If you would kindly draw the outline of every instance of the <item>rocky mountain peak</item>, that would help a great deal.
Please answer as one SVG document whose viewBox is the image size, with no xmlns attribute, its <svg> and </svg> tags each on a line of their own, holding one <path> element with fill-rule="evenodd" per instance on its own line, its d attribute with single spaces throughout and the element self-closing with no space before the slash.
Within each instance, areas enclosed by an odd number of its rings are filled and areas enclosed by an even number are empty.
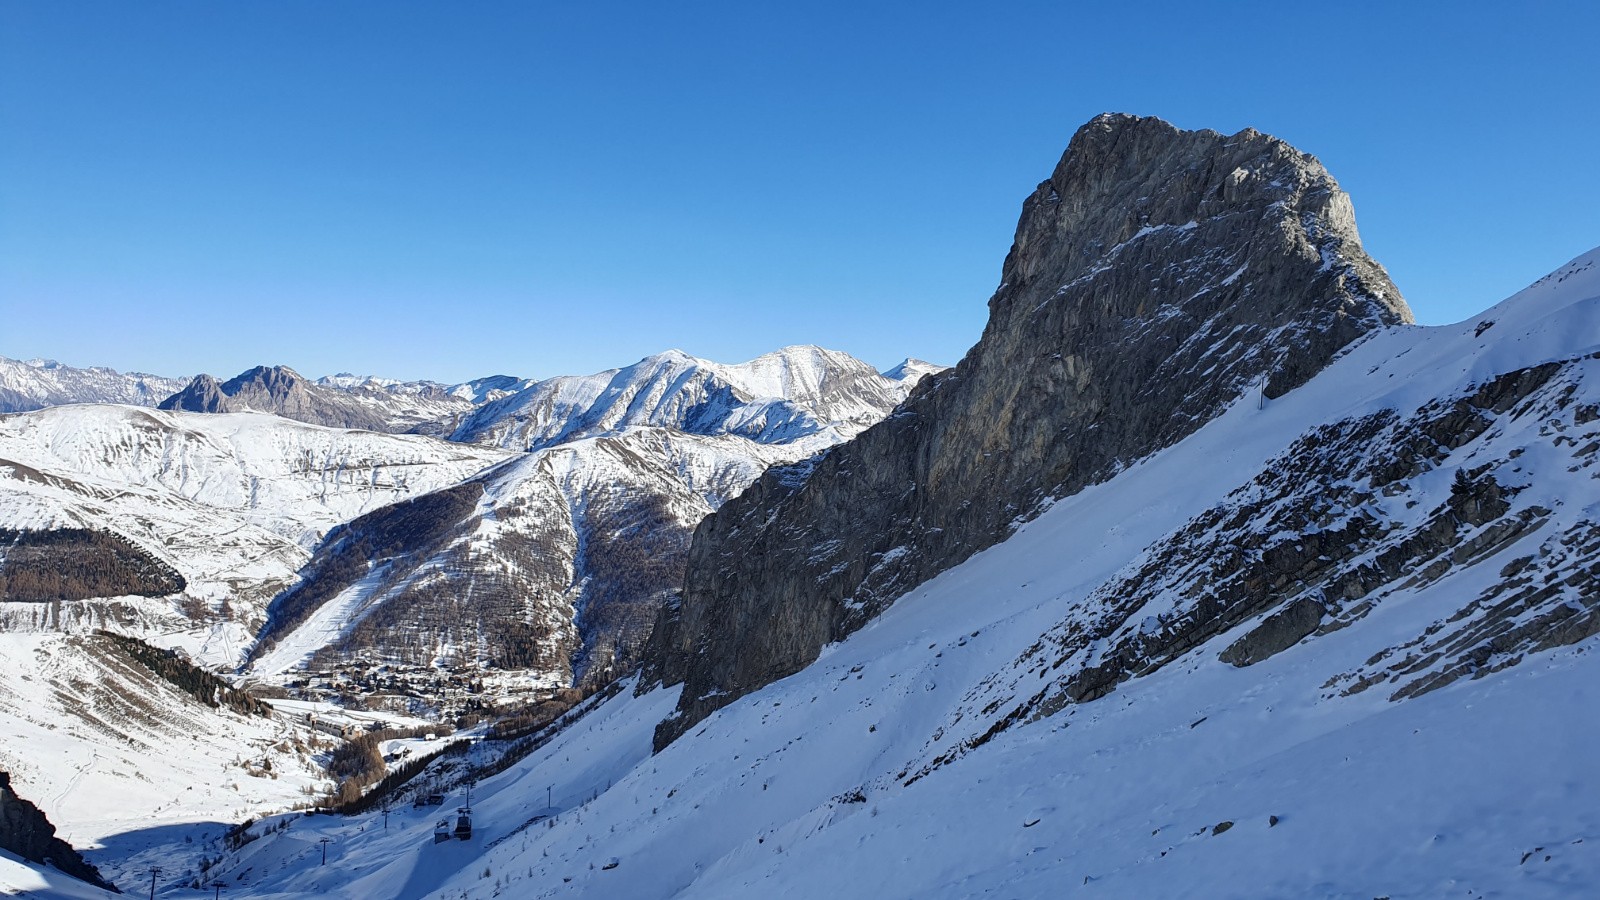
<svg viewBox="0 0 1600 900">
<path fill-rule="evenodd" d="M 394 427 L 384 410 L 371 408 L 358 396 L 340 388 L 316 384 L 287 366 L 256 366 L 220 384 L 209 374 L 198 375 L 183 389 L 160 403 L 159 409 L 205 413 L 252 412 L 269 413 L 312 424 L 377 431 L 402 430 Z"/>
<path fill-rule="evenodd" d="M 275 398 L 283 398 L 298 391 L 304 391 L 310 382 L 294 370 L 286 366 L 277 365 L 273 366 L 257 366 L 244 372 L 223 384 L 223 392 L 232 397 L 246 391 L 261 392 Z"/>
<path fill-rule="evenodd" d="M 882 373 L 886 377 L 899 382 L 910 384 L 915 384 L 927 375 L 942 371 L 946 368 L 920 359 L 908 357 L 900 363 Z"/>
<path fill-rule="evenodd" d="M 1157 119 L 1111 113 L 1080 128 L 1050 177 L 1026 199 L 983 337 L 956 368 L 934 376 L 887 419 L 817 461 L 804 480 L 787 471 L 770 473 L 699 526 L 691 552 L 684 598 L 657 626 L 654 677 L 685 684 L 678 713 L 658 730 L 658 746 L 721 705 L 810 663 L 823 645 L 857 629 L 908 589 L 1002 539 L 1049 500 L 1071 494 L 1183 439 L 1244 396 L 1272 399 L 1304 383 L 1350 342 L 1371 330 L 1413 321 L 1400 293 L 1362 249 L 1348 198 L 1316 159 L 1260 132 L 1183 131 Z"/>
<path fill-rule="evenodd" d="M 188 385 L 158 404 L 158 409 L 213 413 L 230 411 L 227 397 L 218 381 L 211 375 L 203 373 L 194 377 Z"/>
<path fill-rule="evenodd" d="M 1340 346 L 1376 322 L 1411 323 L 1411 312 L 1383 269 L 1362 250 L 1351 202 L 1319 161 L 1278 139 L 1250 128 L 1230 136 L 1207 130 L 1183 131 L 1158 118 L 1103 113 L 1078 130 L 1052 174 L 1025 202 L 1015 241 L 1002 269 L 1002 286 L 992 298 L 990 329 L 1025 326 L 1035 318 L 1035 308 L 1013 308 L 1014 302 L 1048 289 L 1037 301 L 1050 302 L 1098 280 L 1097 301 L 1083 311 L 1103 319 L 1152 318 L 1162 310 L 1227 311 L 1211 294 L 1218 293 L 1252 305 L 1240 325 L 1309 316 Z M 1166 260 L 1174 249 L 1215 246 L 1211 261 L 1233 264 L 1215 285 L 1198 282 L 1213 266 L 1155 269 L 1146 291 L 1115 293 L 1138 298 L 1132 305 L 1114 303 L 1103 270 Z M 1307 308 L 1305 295 L 1247 296 L 1267 259 L 1291 261 L 1325 285 L 1320 304 Z M 1270 396 L 1293 388 L 1315 371 L 1285 356 L 1271 372 Z M 1248 255 L 1257 257 L 1258 271 L 1250 274 Z M 1344 321 L 1351 316 L 1365 317 L 1361 323 Z"/>
</svg>

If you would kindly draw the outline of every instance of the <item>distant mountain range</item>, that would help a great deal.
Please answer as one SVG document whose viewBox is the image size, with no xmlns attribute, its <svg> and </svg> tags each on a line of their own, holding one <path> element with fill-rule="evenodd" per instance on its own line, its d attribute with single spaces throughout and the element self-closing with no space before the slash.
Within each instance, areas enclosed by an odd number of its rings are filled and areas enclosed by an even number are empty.
<svg viewBox="0 0 1600 900">
<path fill-rule="evenodd" d="M 219 666 L 249 658 L 257 676 L 288 679 L 304 665 L 362 667 L 394 664 L 515 670 L 550 688 L 599 679 L 634 663 L 660 608 L 679 586 L 690 534 L 699 520 L 775 464 L 795 463 L 854 435 L 889 412 L 933 366 L 910 360 L 888 376 L 841 352 L 792 346 L 739 365 L 716 364 L 674 350 L 605 372 L 536 381 L 497 376 L 453 386 L 342 375 L 312 381 L 285 367 L 256 367 L 224 382 L 198 375 L 147 410 L 107 401 L 136 394 L 128 384 L 171 386 L 150 376 L 118 376 L 110 370 L 15 364 L 30 395 L 61 404 L 0 419 L 0 528 L 107 532 L 182 577 L 182 592 L 160 599 L 131 581 L 122 596 L 72 596 L 66 605 L 12 592 L 0 604 L 0 629 L 80 629 L 109 626 L 164 638 Z M 55 564 L 93 569 L 100 543 L 57 539 Z"/>
<path fill-rule="evenodd" d="M 38 359 L 23 361 L 0 357 L 0 414 L 27 411 L 68 404 L 87 403 L 119 403 L 153 407 L 185 386 L 187 379 L 166 377 L 137 373 L 121 373 L 105 367 L 74 368 L 52 360 Z"/>
</svg>

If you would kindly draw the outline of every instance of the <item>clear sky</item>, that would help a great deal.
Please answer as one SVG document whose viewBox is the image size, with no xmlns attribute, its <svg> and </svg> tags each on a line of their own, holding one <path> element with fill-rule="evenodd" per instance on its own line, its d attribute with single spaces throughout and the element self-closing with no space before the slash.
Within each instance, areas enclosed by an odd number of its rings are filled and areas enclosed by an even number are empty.
<svg viewBox="0 0 1600 900">
<path fill-rule="evenodd" d="M 731 363 L 789 343 L 821 343 L 886 367 L 909 355 L 953 364 L 978 337 L 1023 198 L 1048 174 L 1077 127 L 1102 110 L 1157 115 L 1185 128 L 1266 130 L 1319 157 L 1352 195 L 1365 242 L 1427 324 L 1463 319 L 1600 242 L 1600 75 L 1595 74 L 1600 5 L 1592 2 L 1087 3 L 437 2 L 2 2 L 0 6 L 0 355 L 182 375 L 282 363 L 313 376 L 343 371 L 454 382 L 494 372 L 539 377 L 619 366 L 668 347 Z"/>
</svg>

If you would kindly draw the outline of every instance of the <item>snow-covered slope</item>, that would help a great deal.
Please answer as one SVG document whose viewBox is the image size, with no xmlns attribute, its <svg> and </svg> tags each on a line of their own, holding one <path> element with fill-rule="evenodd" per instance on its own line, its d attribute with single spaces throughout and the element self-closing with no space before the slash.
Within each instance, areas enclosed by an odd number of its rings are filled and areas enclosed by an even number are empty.
<svg viewBox="0 0 1600 900">
<path fill-rule="evenodd" d="M 519 449 L 535 449 L 568 440 L 611 433 L 638 426 L 667 426 L 700 435 L 735 434 L 765 443 L 781 443 L 825 432 L 835 441 L 847 439 L 883 417 L 906 396 L 915 380 L 886 377 L 850 355 L 813 346 L 791 346 L 738 365 L 717 364 L 673 350 L 646 358 L 629 367 L 588 375 L 551 378 L 484 406 L 466 418 L 451 436 L 455 440 Z"/>
<path fill-rule="evenodd" d="M 832 432 L 815 433 L 786 443 L 767 444 L 734 434 L 696 435 L 670 427 L 635 427 L 611 434 L 567 441 L 515 457 L 440 495 L 414 515 L 404 506 L 377 512 L 331 534 L 295 588 L 274 601 L 263 649 L 250 664 L 249 675 L 274 680 L 289 678 L 301 667 L 357 669 L 395 664 L 520 670 L 538 686 L 549 690 L 578 682 L 599 685 L 635 665 L 660 608 L 679 583 L 691 533 L 701 518 L 744 488 L 770 466 L 801 461 L 832 444 Z M 406 535 L 396 542 L 384 540 L 392 532 Z"/>
<path fill-rule="evenodd" d="M 1594 654 L 1600 557 L 1600 251 L 1592 252 L 1472 321 L 1438 328 L 1391 328 L 1362 341 L 1307 384 L 1275 400 L 1247 397 L 1182 441 L 1051 506 L 1004 541 L 914 588 L 807 668 L 728 704 L 651 757 L 652 723 L 675 705 L 674 689 L 619 695 L 474 791 L 474 840 L 430 846 L 430 817 L 411 815 L 388 833 L 363 820 L 298 824 L 293 840 L 264 839 L 228 865 L 241 876 L 234 896 L 551 897 L 1056 897 L 1068 892 L 1107 897 L 1422 896 L 1579 897 L 1600 881 L 1600 786 L 1589 760 L 1600 735 L 1600 658 Z M 326 835 L 336 841 L 328 871 L 263 866 Z M 1264 566 L 1302 552 L 1295 567 L 1237 578 L 1219 536 Z M 1323 607 L 1320 626 L 1300 630 L 1286 613 L 1310 597 Z M 1269 602 L 1241 608 L 1260 578 L 1272 588 Z"/>
<path fill-rule="evenodd" d="M 144 406 L 154 406 L 184 385 L 187 379 L 169 378 L 141 373 L 121 373 L 105 367 L 74 368 L 52 360 L 36 359 L 21 361 L 0 357 L 0 413 L 19 412 L 59 405 L 79 403 L 120 403 Z"/>
<path fill-rule="evenodd" d="M 0 770 L 9 771 L 14 784 L 46 813 L 64 840 L 109 864 L 101 872 L 125 889 L 132 886 L 126 876 L 147 862 L 166 863 L 159 851 L 146 857 L 148 849 L 171 839 L 217 837 L 235 822 L 265 810 L 284 810 L 304 801 L 310 789 L 324 787 L 324 775 L 304 742 L 308 735 L 275 718 L 242 714 L 224 706 L 210 707 L 157 676 L 117 648 L 116 642 L 100 636 L 0 633 L 0 726 L 7 738 L 0 745 Z"/>
<path fill-rule="evenodd" d="M 61 900 L 105 900 L 118 895 L 86 883 L 51 868 L 27 861 L 0 850 L 0 893 L 8 896 L 61 898 Z"/>
<path fill-rule="evenodd" d="M 651 632 L 657 611 L 680 585 L 689 538 L 701 518 L 743 490 L 769 466 L 804 460 L 885 416 L 908 392 L 915 378 L 889 379 L 847 355 L 814 347 L 791 347 L 739 365 L 720 365 L 673 351 L 594 376 L 554 378 L 483 406 L 453 438 L 530 451 L 458 487 L 402 508 L 374 513 L 330 535 L 294 588 L 277 598 L 249 671 L 260 678 L 285 679 L 304 666 L 366 670 L 388 664 L 518 670 L 546 689 L 576 683 L 597 686 L 632 667 Z"/>
<path fill-rule="evenodd" d="M 81 604 L 0 603 L 0 627 L 9 630 L 67 625 L 76 617 L 79 628 L 109 623 L 138 630 L 185 631 L 185 643 L 198 651 L 200 643 L 219 664 L 242 654 L 269 598 L 290 582 L 324 533 L 334 525 L 397 500 L 453 484 L 508 456 L 504 452 L 427 438 L 330 429 L 259 414 L 201 415 L 102 405 L 72 405 L 0 418 L 0 526 L 12 528 L 91 528 L 116 532 L 181 572 L 189 584 L 182 596 L 160 599 L 128 598 Z"/>
</svg>

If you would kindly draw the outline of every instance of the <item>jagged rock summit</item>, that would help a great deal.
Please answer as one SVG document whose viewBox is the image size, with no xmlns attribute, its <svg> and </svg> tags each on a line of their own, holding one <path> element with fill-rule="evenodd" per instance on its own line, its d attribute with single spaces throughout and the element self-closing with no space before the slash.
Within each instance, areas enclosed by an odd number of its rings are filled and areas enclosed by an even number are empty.
<svg viewBox="0 0 1600 900">
<path fill-rule="evenodd" d="M 1003 539 L 1050 500 L 1075 493 L 1186 437 L 1243 397 L 1275 398 L 1306 382 L 1352 341 L 1373 330 L 1413 320 L 1387 273 L 1362 250 L 1350 200 L 1316 159 L 1271 136 L 1247 129 L 1235 135 L 1181 130 L 1159 119 L 1107 113 L 1078 130 L 1052 175 L 1026 200 L 983 336 L 956 368 L 927 378 L 894 415 L 802 470 L 776 469 L 702 523 L 694 538 L 682 604 L 667 607 L 653 637 L 651 678 L 684 685 L 677 712 L 656 731 L 658 749 L 723 704 L 808 665 L 824 645 L 860 628 L 906 590 Z"/>
<path fill-rule="evenodd" d="M 199 374 L 183 389 L 160 403 L 158 408 L 166 410 L 213 413 L 250 411 L 270 413 L 312 424 L 377 431 L 391 430 L 386 418 L 368 409 L 358 400 L 342 391 L 320 385 L 285 366 L 258 366 L 220 384 L 211 375 Z"/>
</svg>

